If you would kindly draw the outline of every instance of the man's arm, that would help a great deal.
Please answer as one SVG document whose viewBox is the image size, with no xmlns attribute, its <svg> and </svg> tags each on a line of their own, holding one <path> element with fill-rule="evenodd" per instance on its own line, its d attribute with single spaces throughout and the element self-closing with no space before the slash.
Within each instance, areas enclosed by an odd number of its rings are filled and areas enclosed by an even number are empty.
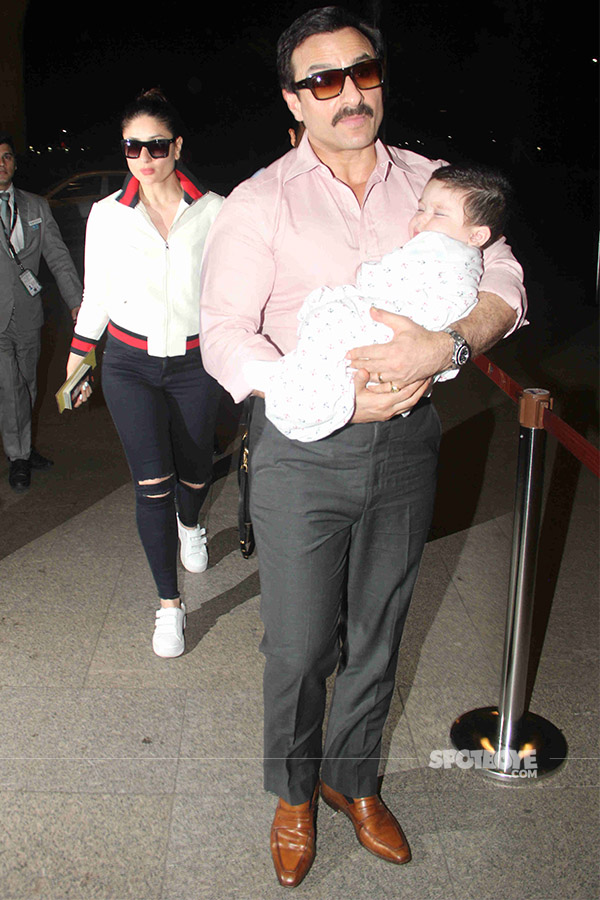
<svg viewBox="0 0 600 900">
<path fill-rule="evenodd" d="M 393 330 L 394 336 L 388 343 L 355 349 L 348 354 L 354 367 L 361 366 L 368 370 L 373 381 L 392 382 L 400 388 L 429 377 L 452 367 L 453 339 L 446 332 L 433 332 L 421 327 L 408 318 L 374 308 L 371 313 L 374 320 L 381 322 Z M 470 345 L 474 356 L 486 351 L 511 330 L 516 320 L 517 312 L 495 294 L 484 292 L 479 294 L 479 302 L 468 316 L 452 324 L 452 328 L 462 335 Z"/>
<path fill-rule="evenodd" d="M 44 229 L 43 236 L 42 253 L 49 268 L 58 285 L 62 298 L 70 310 L 75 321 L 82 297 L 82 285 L 69 252 L 63 240 L 59 229 L 46 200 L 39 197 Z"/>
<path fill-rule="evenodd" d="M 200 331 L 202 359 L 206 369 L 231 395 L 235 402 L 240 402 L 251 392 L 252 386 L 243 374 L 245 366 L 255 360 L 278 360 L 282 355 L 260 332 L 264 307 L 270 297 L 275 277 L 275 262 L 268 238 L 269 229 L 258 203 L 259 197 L 252 194 L 251 186 L 241 185 L 227 198 L 212 227 L 206 244 L 203 258 L 200 309 Z"/>
<path fill-rule="evenodd" d="M 389 343 L 355 348 L 347 355 L 355 368 L 363 367 L 368 370 L 373 381 L 384 381 L 383 392 L 386 382 L 391 382 L 418 400 L 422 394 L 415 390 L 416 384 L 451 366 L 453 342 L 447 333 L 427 331 L 408 319 L 382 310 L 371 310 L 373 318 L 389 326 L 395 334 Z M 452 325 L 453 329 L 465 337 L 475 355 L 485 352 L 503 337 L 525 322 L 526 299 L 521 268 L 503 237 L 484 252 L 484 272 L 478 296 L 479 302 L 470 314 Z M 372 392 L 375 388 L 357 388 L 357 421 L 378 420 L 377 410 L 367 392 Z M 401 393 L 395 393 L 396 402 L 400 401 Z"/>
</svg>

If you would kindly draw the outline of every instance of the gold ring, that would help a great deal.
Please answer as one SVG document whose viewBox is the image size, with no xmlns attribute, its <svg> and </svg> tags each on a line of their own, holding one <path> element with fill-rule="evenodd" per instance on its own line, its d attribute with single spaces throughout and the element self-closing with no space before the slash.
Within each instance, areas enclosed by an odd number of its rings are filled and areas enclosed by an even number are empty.
<svg viewBox="0 0 600 900">
<path fill-rule="evenodd" d="M 381 373 L 378 373 L 377 375 L 379 383 L 382 384 L 384 383 Z"/>
<path fill-rule="evenodd" d="M 391 382 L 390 381 L 391 388 L 391 392 L 396 393 L 400 391 L 400 388 L 396 385 Z"/>
</svg>

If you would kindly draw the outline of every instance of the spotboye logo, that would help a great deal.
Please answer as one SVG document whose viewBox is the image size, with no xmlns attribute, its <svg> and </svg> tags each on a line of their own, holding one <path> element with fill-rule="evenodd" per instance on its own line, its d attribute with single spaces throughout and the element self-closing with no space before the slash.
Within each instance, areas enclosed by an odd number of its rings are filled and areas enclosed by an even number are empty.
<svg viewBox="0 0 600 900">
<path fill-rule="evenodd" d="M 433 750 L 430 754 L 429 767 L 437 769 L 441 768 L 448 769 L 454 766 L 463 769 L 475 768 L 488 769 L 505 773 L 512 776 L 523 778 L 537 778 L 537 768 L 536 754 L 534 750 L 527 752 L 522 758 L 516 750 L 508 749 L 494 753 L 486 750 L 465 750 L 445 749 L 443 750 Z"/>
</svg>

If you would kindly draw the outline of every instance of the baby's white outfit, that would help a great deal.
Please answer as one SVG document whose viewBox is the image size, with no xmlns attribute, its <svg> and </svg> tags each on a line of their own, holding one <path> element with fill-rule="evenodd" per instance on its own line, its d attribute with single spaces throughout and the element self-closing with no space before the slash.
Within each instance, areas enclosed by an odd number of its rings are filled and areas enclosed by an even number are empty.
<svg viewBox="0 0 600 900">
<path fill-rule="evenodd" d="M 440 233 L 422 232 L 403 246 L 387 254 L 379 262 L 365 262 L 359 268 L 356 285 L 343 285 L 335 288 L 323 287 L 311 292 L 298 313 L 298 343 L 296 349 L 274 362 L 258 361 L 248 364 L 243 371 L 254 389 L 264 391 L 266 417 L 287 437 L 304 442 L 319 440 L 346 424 L 352 417 L 355 408 L 354 373 L 344 355 L 354 347 L 388 342 L 393 335 L 390 328 L 371 319 L 370 308 L 374 306 L 405 316 L 429 330 L 439 331 L 468 314 L 477 303 L 477 292 L 483 269 L 481 251 Z M 452 369 L 435 375 L 435 380 L 447 380 L 456 376 L 458 370 Z"/>
</svg>

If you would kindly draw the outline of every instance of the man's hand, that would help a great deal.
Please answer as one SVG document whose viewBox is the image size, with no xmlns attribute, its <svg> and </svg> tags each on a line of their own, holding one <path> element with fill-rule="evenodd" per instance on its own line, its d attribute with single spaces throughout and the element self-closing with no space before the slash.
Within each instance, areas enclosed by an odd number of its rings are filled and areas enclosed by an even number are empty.
<svg viewBox="0 0 600 900">
<path fill-rule="evenodd" d="M 408 318 L 375 308 L 370 311 L 373 319 L 386 325 L 392 329 L 394 337 L 387 343 L 355 348 L 346 355 L 354 368 L 367 367 L 373 381 L 393 382 L 402 388 L 452 367 L 453 341 L 447 333 L 428 331 Z M 452 328 L 464 337 L 471 347 L 473 357 L 486 352 L 514 326 L 517 313 L 500 296 L 487 292 L 479 292 L 477 304 L 468 316 L 451 324 Z"/>
<path fill-rule="evenodd" d="M 77 319 L 80 308 L 80 306 L 71 309 L 70 312 L 72 318 L 73 324 L 75 324 Z"/>
<path fill-rule="evenodd" d="M 402 389 L 429 379 L 438 372 L 450 367 L 452 361 L 453 339 L 445 332 L 432 332 L 420 326 L 407 317 L 398 315 L 373 307 L 370 312 L 373 319 L 389 327 L 394 333 L 390 341 L 386 343 L 355 348 L 346 355 L 354 368 L 366 367 L 370 374 L 370 380 L 377 382 L 392 382 Z"/>
<path fill-rule="evenodd" d="M 356 403 L 355 413 L 350 422 L 359 423 L 385 421 L 411 409 L 423 397 L 430 385 L 431 379 L 424 379 L 406 385 L 401 388 L 395 383 L 386 383 L 366 385 L 372 379 L 368 370 L 362 368 L 357 371 L 354 380 Z"/>
</svg>

